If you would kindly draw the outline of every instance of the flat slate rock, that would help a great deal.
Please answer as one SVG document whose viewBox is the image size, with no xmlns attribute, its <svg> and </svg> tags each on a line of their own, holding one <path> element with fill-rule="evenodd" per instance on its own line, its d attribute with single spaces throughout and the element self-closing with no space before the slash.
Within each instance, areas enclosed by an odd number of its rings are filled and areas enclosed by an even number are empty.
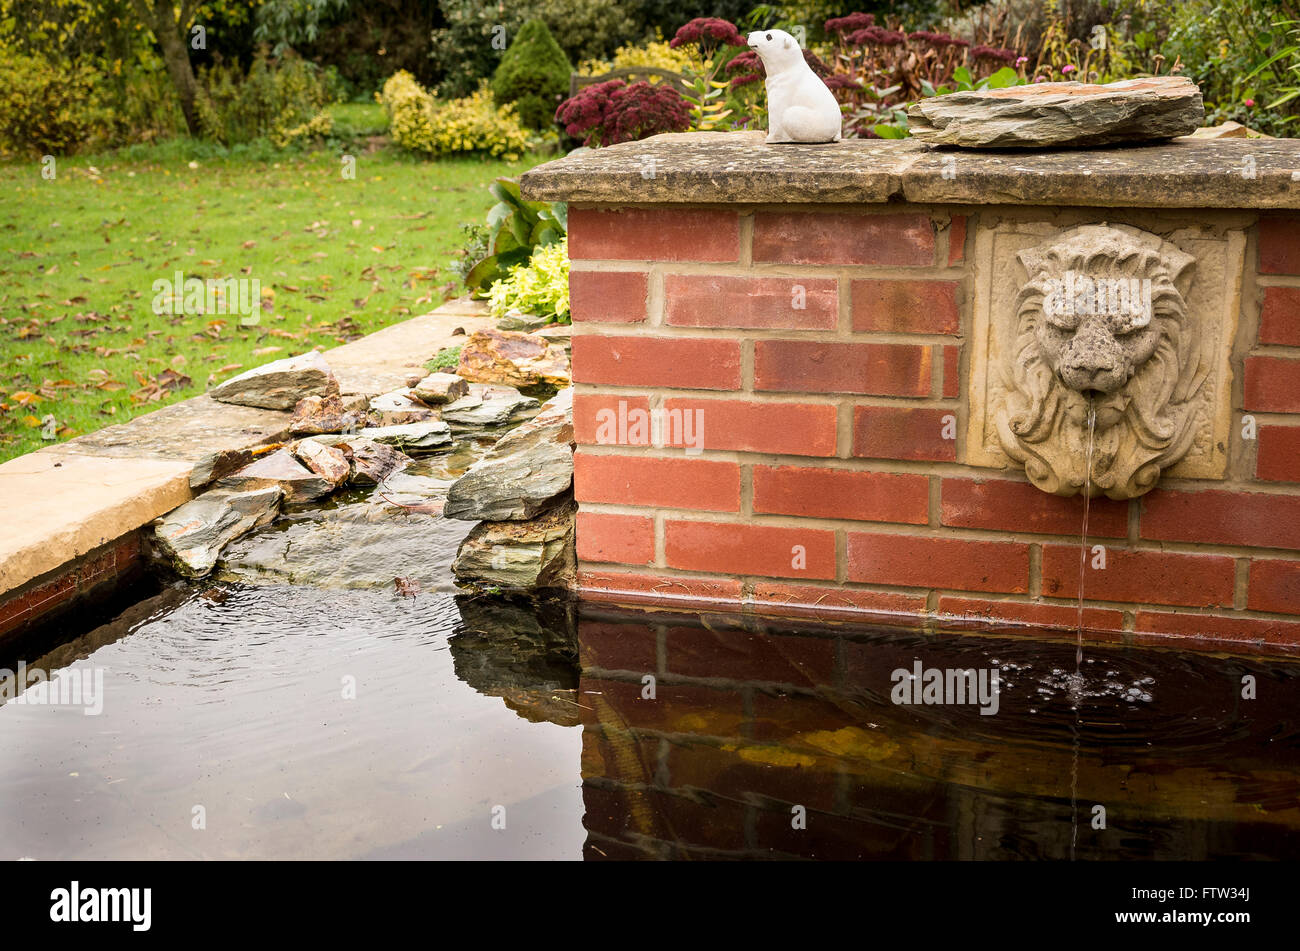
<svg viewBox="0 0 1300 951">
<path fill-rule="evenodd" d="M 472 387 L 469 394 L 442 408 L 441 417 L 453 430 L 462 431 L 507 424 L 534 415 L 539 406 L 538 399 L 525 396 L 512 387 L 506 386 L 477 387 Z"/>
<path fill-rule="evenodd" d="M 424 377 L 412 387 L 411 394 L 417 399 L 427 404 L 438 405 L 451 402 L 469 393 L 469 382 L 454 373 L 435 372 Z"/>
<path fill-rule="evenodd" d="M 572 486 L 574 437 L 572 415 L 572 386 L 562 391 L 544 405 L 538 415 L 505 435 L 449 489 L 444 514 L 448 517 L 467 520 L 525 520 L 535 517 Z"/>
<path fill-rule="evenodd" d="M 338 382 L 322 355 L 315 350 L 300 355 L 272 362 L 245 372 L 212 388 L 208 394 L 212 399 L 225 403 L 279 410 L 293 410 L 299 401 L 309 396 L 328 396 L 339 392 Z"/>
<path fill-rule="evenodd" d="M 474 526 L 459 548 L 451 569 L 460 583 L 484 583 L 517 590 L 533 590 L 573 587 L 576 572 L 575 539 L 576 504 L 570 500 L 531 520 L 525 521 L 484 521 Z"/>
<path fill-rule="evenodd" d="M 358 438 L 369 439 L 407 451 L 416 450 L 426 451 L 449 446 L 453 442 L 448 424 L 439 420 L 361 429 L 357 434 Z"/>
<path fill-rule="evenodd" d="M 1191 134 L 1204 123 L 1204 108 L 1199 88 L 1187 78 L 1167 76 L 1135 79 L 1107 84 L 1088 84 L 1076 82 L 1044 83 L 995 89 L 959 92 L 920 100 L 908 106 L 909 133 L 928 144 L 991 149 L 1073 147 L 1160 140 Z"/>
<path fill-rule="evenodd" d="M 312 500 L 330 493 L 338 485 L 303 465 L 288 448 L 281 448 L 256 460 L 249 465 L 217 481 L 216 488 L 241 491 L 277 485 L 283 490 L 286 503 L 298 503 Z"/>
<path fill-rule="evenodd" d="M 245 491 L 213 490 L 177 508 L 154 522 L 153 541 L 159 555 L 170 563 L 180 574 L 192 578 L 204 577 L 211 572 L 224 546 L 249 531 L 267 523 L 276 516 L 283 492 L 277 485 Z"/>
<path fill-rule="evenodd" d="M 569 385 L 571 377 L 568 355 L 561 346 L 553 345 L 545 339 L 530 334 L 501 330 L 490 330 L 473 333 L 462 346 L 456 374 L 472 382 L 523 387 L 540 384 Z"/>
</svg>

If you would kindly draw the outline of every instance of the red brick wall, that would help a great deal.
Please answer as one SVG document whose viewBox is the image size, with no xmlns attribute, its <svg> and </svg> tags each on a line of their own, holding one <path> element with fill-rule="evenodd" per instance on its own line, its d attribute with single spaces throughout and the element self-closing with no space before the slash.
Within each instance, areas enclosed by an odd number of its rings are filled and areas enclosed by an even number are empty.
<svg viewBox="0 0 1300 951">
<path fill-rule="evenodd" d="M 725 605 L 776 614 L 861 612 L 1071 628 L 1076 621 L 1082 500 L 1046 496 L 1016 471 L 964 466 L 963 348 L 971 327 L 968 237 L 978 226 L 981 210 L 879 206 L 862 210 L 662 207 L 610 208 L 574 205 L 569 212 L 571 275 L 580 582 L 585 597 L 633 603 L 648 599 Z M 1095 637 L 1179 635 L 1205 643 L 1242 642 L 1300 649 L 1300 217 L 1264 216 L 1251 233 L 1257 272 L 1245 275 L 1234 375 L 1233 437 L 1227 480 L 1171 480 L 1141 500 L 1092 502 L 1089 545 L 1103 545 L 1107 567 L 1084 571 L 1085 624 Z M 630 424 L 638 412 L 659 413 L 666 425 L 652 442 Z M 672 426 L 682 414 L 702 421 L 702 434 Z M 1254 418 L 1258 439 L 1242 438 L 1244 413 Z"/>
<path fill-rule="evenodd" d="M 0 638 L 6 638 L 59 612 L 69 609 L 79 601 L 108 588 L 141 566 L 139 533 L 133 532 L 79 558 L 72 562 L 0 598 Z"/>
</svg>

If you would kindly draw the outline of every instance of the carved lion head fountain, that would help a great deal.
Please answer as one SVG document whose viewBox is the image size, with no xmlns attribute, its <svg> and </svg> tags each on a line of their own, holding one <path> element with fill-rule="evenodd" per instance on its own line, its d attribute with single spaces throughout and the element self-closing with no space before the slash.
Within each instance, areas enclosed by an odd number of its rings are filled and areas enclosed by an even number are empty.
<svg viewBox="0 0 1300 951">
<path fill-rule="evenodd" d="M 1017 263 L 1022 283 L 993 289 L 1003 307 L 987 345 L 987 384 L 977 435 L 985 437 L 986 448 L 1023 467 L 1029 479 L 1045 492 L 1067 496 L 1082 492 L 1124 499 L 1142 495 L 1199 444 L 1201 456 L 1212 455 L 1213 412 L 1207 391 L 1224 384 L 1203 342 L 1206 309 L 1188 306 L 1197 260 L 1167 239 L 1126 225 L 1090 224 L 1071 228 L 1002 256 Z"/>
</svg>

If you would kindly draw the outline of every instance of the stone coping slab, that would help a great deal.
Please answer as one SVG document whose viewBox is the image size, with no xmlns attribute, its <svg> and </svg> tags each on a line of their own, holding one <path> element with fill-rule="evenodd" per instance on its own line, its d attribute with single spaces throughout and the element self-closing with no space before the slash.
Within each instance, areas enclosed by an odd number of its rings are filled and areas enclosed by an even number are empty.
<svg viewBox="0 0 1300 951">
<path fill-rule="evenodd" d="M 4 531 L 0 535 L 0 596 L 7 593 L 103 545 L 125 536 L 192 498 L 188 479 L 195 467 L 216 452 L 247 449 L 287 439 L 290 413 L 216 402 L 205 394 L 0 464 L 0 498 L 9 502 Z M 376 395 L 404 386 L 410 377 L 428 375 L 422 364 L 443 348 L 467 339 L 452 332 L 459 328 L 467 334 L 493 326 L 480 303 L 458 300 L 324 353 L 344 392 Z"/>
<path fill-rule="evenodd" d="M 571 155 L 534 168 L 521 176 L 525 199 L 617 204 L 828 203 L 960 203 L 1131 207 L 1300 208 L 1300 139 L 1206 139 L 1187 136 L 1157 144 L 1084 149 L 980 151 L 927 146 L 916 140 L 847 139 L 832 144 L 764 144 L 762 132 L 666 134 Z"/>
</svg>

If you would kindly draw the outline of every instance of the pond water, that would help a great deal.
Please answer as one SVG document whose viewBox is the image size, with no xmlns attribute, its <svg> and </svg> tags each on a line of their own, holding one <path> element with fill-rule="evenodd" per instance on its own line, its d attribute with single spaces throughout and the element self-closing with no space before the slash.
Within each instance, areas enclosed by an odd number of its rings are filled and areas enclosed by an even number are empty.
<svg viewBox="0 0 1300 951">
<path fill-rule="evenodd" d="M 440 518 L 437 495 L 491 440 L 485 438 L 408 471 L 402 485 L 337 498 L 323 509 L 292 512 L 235 545 L 211 583 L 157 587 L 106 623 L 57 632 L 28 664 L 55 677 L 0 707 L 0 859 L 214 858 L 881 859 L 1140 859 L 1293 858 L 1300 855 L 1300 663 L 1151 649 L 1088 647 L 1076 682 L 1072 638 L 951 634 L 775 622 L 737 616 L 631 612 L 558 600 L 526 601 L 457 592 L 449 562 L 469 524 Z"/>
<path fill-rule="evenodd" d="M 1134 649 L 1089 650 L 1078 710 L 1072 702 L 1073 644 L 1020 638 L 923 636 L 899 631 L 800 629 L 729 617 L 650 615 L 449 595 L 286 585 L 221 584 L 165 590 L 38 662 L 89 685 L 102 670 L 102 691 L 90 704 L 53 705 L 39 687 L 0 708 L 0 858 L 892 858 L 1158 858 L 1293 857 L 1300 853 L 1300 672 L 1294 664 Z M 1001 671 L 996 714 L 982 714 L 980 704 L 895 704 L 895 670 L 915 671 L 959 667 Z M 1255 677 L 1257 699 L 1240 698 L 1246 675 Z M 1105 809 L 1105 828 L 1094 828 L 1097 806 Z"/>
</svg>

